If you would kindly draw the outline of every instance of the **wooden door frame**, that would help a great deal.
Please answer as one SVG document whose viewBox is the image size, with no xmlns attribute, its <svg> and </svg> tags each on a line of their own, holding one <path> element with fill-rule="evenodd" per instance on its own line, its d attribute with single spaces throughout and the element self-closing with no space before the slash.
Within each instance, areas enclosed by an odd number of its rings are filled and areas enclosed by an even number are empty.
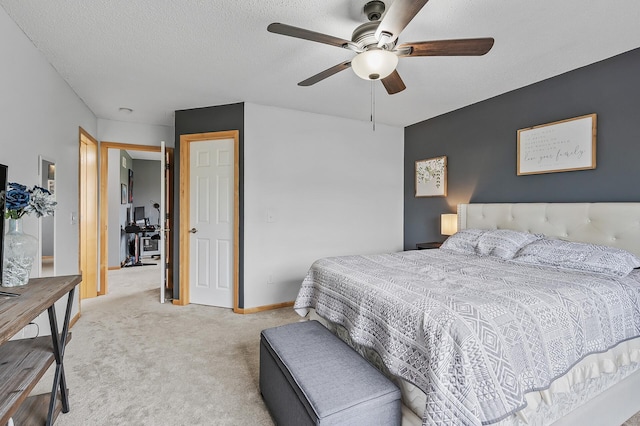
<svg viewBox="0 0 640 426">
<path fill-rule="evenodd" d="M 83 276 L 80 285 L 80 290 L 79 299 L 90 297 L 95 297 L 97 294 L 98 276 L 94 277 L 96 288 L 92 288 L 90 292 L 87 287 L 91 278 L 87 272 L 82 270 L 82 261 L 87 252 L 86 248 L 83 249 L 83 240 L 85 236 L 82 232 L 83 224 L 88 220 L 94 220 L 94 224 L 98 222 L 98 218 L 99 200 L 96 201 L 95 210 L 96 217 L 92 218 L 87 217 L 83 212 L 83 203 L 89 202 L 87 194 L 82 191 L 82 179 L 84 179 L 83 172 L 86 168 L 87 173 L 97 174 L 97 164 L 92 168 L 87 165 L 82 155 L 83 144 L 93 151 L 95 150 L 96 161 L 98 161 L 98 141 L 80 126 L 78 138 L 79 143 L 78 148 L 79 161 L 78 176 L 78 192 L 79 196 L 78 203 L 79 218 L 78 222 L 79 234 L 79 255 L 78 259 L 79 265 L 79 270 Z M 99 248 L 97 238 L 97 232 L 85 232 L 88 240 L 95 249 L 95 258 L 93 259 L 98 265 L 98 252 Z"/>
<path fill-rule="evenodd" d="M 234 185 L 233 264 L 233 310 L 237 313 L 243 312 L 239 307 L 239 232 L 240 226 L 239 219 L 239 153 L 240 149 L 239 130 L 225 131 L 180 135 L 180 167 L 179 210 L 180 214 L 179 235 L 179 299 L 174 299 L 173 303 L 179 305 L 186 305 L 190 303 L 190 231 L 190 148 L 191 143 L 210 140 L 233 139 L 234 143 Z"/>
<path fill-rule="evenodd" d="M 130 150 L 161 153 L 161 146 L 141 145 L 102 141 L 100 144 L 100 162 L 99 185 L 100 214 L 99 223 L 100 254 L 99 271 L 101 285 L 98 295 L 108 295 L 108 149 Z M 166 260 L 170 265 L 172 258 L 168 257 L 172 254 L 172 249 L 165 253 Z M 169 148 L 165 147 L 171 158 L 173 158 L 173 148 Z M 165 238 L 171 247 L 172 242 L 170 236 L 166 235 Z M 167 284 L 169 284 L 173 274 L 169 271 Z M 171 216 L 171 212 L 167 212 Z"/>
</svg>

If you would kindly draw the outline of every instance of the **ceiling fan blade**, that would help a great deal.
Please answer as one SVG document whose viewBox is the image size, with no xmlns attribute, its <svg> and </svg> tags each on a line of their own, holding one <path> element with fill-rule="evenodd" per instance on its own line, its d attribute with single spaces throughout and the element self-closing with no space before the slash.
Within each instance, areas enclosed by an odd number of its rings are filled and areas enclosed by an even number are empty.
<svg viewBox="0 0 640 426">
<path fill-rule="evenodd" d="M 323 80 L 339 72 L 351 67 L 351 61 L 347 61 L 340 64 L 336 65 L 317 74 L 305 80 L 298 83 L 299 86 L 310 86 Z"/>
<path fill-rule="evenodd" d="M 348 48 L 350 41 L 336 37 L 304 29 L 280 23 L 272 23 L 267 28 L 268 31 L 274 33 L 317 42 L 344 48 Z"/>
<path fill-rule="evenodd" d="M 390 75 L 381 80 L 383 84 L 389 95 L 395 94 L 400 92 L 406 89 L 406 87 L 397 70 L 394 70 Z"/>
<path fill-rule="evenodd" d="M 480 56 L 486 54 L 492 47 L 494 43 L 494 38 L 477 38 L 473 39 L 465 39 L 447 40 L 427 41 L 402 44 L 396 48 L 400 51 L 409 50 L 406 54 L 400 53 L 399 57 L 436 56 Z"/>
<path fill-rule="evenodd" d="M 422 8 L 426 4 L 428 0 L 395 0 L 391 5 L 384 15 L 375 33 L 375 37 L 379 42 L 378 47 L 396 40 L 401 32 Z"/>
</svg>

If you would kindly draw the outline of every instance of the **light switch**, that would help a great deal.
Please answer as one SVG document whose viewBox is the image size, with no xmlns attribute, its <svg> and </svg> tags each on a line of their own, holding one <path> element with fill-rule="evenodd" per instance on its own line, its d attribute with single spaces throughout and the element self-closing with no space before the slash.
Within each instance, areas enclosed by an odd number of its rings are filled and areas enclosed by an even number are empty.
<svg viewBox="0 0 640 426">
<path fill-rule="evenodd" d="M 78 222 L 78 216 L 77 212 L 71 212 L 70 217 L 70 221 L 71 225 L 76 225 Z"/>
</svg>

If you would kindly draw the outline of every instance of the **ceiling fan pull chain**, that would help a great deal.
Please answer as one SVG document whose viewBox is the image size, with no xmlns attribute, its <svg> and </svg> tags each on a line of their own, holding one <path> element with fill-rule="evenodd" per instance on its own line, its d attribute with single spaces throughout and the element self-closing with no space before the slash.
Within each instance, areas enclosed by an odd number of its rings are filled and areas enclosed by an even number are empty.
<svg viewBox="0 0 640 426">
<path fill-rule="evenodd" d="M 371 84 L 371 119 L 373 131 L 375 131 L 375 93 L 374 80 L 372 80 L 370 84 Z"/>
</svg>

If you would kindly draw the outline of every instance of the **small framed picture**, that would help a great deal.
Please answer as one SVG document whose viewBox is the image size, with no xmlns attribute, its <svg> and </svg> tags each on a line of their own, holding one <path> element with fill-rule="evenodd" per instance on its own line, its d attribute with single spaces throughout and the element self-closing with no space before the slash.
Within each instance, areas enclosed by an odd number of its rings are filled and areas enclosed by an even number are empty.
<svg viewBox="0 0 640 426">
<path fill-rule="evenodd" d="M 434 197 L 447 195 L 447 156 L 443 156 L 422 160 L 415 161 L 415 197 Z"/>
<path fill-rule="evenodd" d="M 129 203 L 133 203 L 133 170 L 129 168 L 128 173 L 128 201 Z"/>
<path fill-rule="evenodd" d="M 47 181 L 47 189 L 52 195 L 55 194 L 55 181 L 54 179 L 50 179 L 48 180 Z"/>
<path fill-rule="evenodd" d="M 128 198 L 128 194 L 127 185 L 125 184 L 121 184 L 121 204 L 127 204 Z"/>
</svg>

